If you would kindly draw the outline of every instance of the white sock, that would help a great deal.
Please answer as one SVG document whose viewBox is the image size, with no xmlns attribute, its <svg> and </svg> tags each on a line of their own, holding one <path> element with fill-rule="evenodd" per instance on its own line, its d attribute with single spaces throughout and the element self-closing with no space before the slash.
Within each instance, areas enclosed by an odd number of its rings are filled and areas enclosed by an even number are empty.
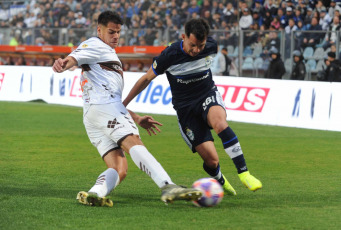
<svg viewBox="0 0 341 230">
<path fill-rule="evenodd" d="M 135 145 L 129 150 L 131 158 L 137 166 L 138 167 L 149 175 L 157 185 L 160 188 L 167 184 L 174 184 L 167 173 L 163 168 L 161 165 L 146 148 L 145 146 L 139 145 Z"/>
<path fill-rule="evenodd" d="M 99 197 L 104 197 L 106 196 L 119 184 L 120 180 L 118 173 L 115 169 L 111 168 L 109 168 L 106 170 L 101 174 L 99 176 L 96 181 L 95 185 L 88 191 L 96 193 Z"/>
<path fill-rule="evenodd" d="M 239 142 L 225 149 L 225 151 L 229 156 L 232 159 L 239 156 L 239 155 L 243 155 L 242 148 L 241 150 L 240 144 Z"/>
</svg>

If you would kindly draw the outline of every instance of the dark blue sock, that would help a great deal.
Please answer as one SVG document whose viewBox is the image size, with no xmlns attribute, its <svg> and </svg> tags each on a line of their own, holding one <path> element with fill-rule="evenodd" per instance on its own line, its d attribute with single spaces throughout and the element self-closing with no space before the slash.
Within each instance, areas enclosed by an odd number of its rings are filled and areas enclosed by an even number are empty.
<svg viewBox="0 0 341 230">
<path fill-rule="evenodd" d="M 203 167 L 206 172 L 212 177 L 214 177 L 222 186 L 225 182 L 225 181 L 222 175 L 222 173 L 219 179 L 215 178 L 219 174 L 220 170 L 220 164 L 218 164 L 217 168 L 213 168 L 213 169 L 208 167 L 205 163 L 203 163 Z"/>
<path fill-rule="evenodd" d="M 246 171 L 248 171 L 246 164 L 245 159 L 243 155 L 240 155 L 232 159 L 234 163 L 236 168 L 237 168 L 238 174 L 242 173 Z"/>
<path fill-rule="evenodd" d="M 225 149 L 234 145 L 235 144 L 239 142 L 237 137 L 233 131 L 230 127 L 227 127 L 225 130 L 221 131 L 218 135 L 222 141 L 224 148 Z"/>
<path fill-rule="evenodd" d="M 236 168 L 237 168 L 238 174 L 239 174 L 243 172 L 248 171 L 245 160 L 244 156 L 239 145 L 232 149 L 226 150 L 230 147 L 238 143 L 239 143 L 238 138 L 230 127 L 227 127 L 227 128 L 218 134 L 218 135 L 221 139 L 225 150 L 228 155 L 230 156 L 234 163 Z"/>
</svg>

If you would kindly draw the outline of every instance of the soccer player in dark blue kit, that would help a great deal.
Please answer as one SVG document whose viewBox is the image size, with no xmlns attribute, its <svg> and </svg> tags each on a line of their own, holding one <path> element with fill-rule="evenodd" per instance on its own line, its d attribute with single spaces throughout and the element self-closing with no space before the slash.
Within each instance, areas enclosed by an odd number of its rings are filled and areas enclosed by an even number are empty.
<svg viewBox="0 0 341 230">
<path fill-rule="evenodd" d="M 218 180 L 223 187 L 226 193 L 230 195 L 236 195 L 236 192 L 221 172 L 220 168 L 219 159 L 213 140 L 211 129 L 215 131 L 221 139 L 226 152 L 233 161 L 237 169 L 240 180 L 249 190 L 254 191 L 262 188 L 262 183 L 249 173 L 237 136 L 229 126 L 226 120 L 226 110 L 222 98 L 215 85 L 210 68 L 213 57 L 217 52 L 217 42 L 209 36 L 209 24 L 203 19 L 192 19 L 185 24 L 185 34 L 182 34 L 182 41 L 174 43 L 168 47 L 158 56 L 153 59 L 153 63 L 149 70 L 139 79 L 129 93 L 123 103 L 126 107 L 131 100 L 147 87 L 152 80 L 159 75 L 166 73 L 170 86 L 173 98 L 172 99 L 173 106 L 176 111 L 181 134 L 184 140 L 194 153 L 197 152 L 204 161 L 203 166 L 204 170 L 212 177 Z"/>
</svg>

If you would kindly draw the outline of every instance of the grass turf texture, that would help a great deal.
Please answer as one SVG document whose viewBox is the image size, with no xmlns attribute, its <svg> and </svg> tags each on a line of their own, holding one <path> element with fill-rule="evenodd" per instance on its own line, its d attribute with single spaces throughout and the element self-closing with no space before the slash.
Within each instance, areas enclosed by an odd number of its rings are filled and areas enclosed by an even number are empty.
<svg viewBox="0 0 341 230">
<path fill-rule="evenodd" d="M 303 129 L 287 128 L 230 122 L 241 143 L 250 171 L 263 182 L 263 189 L 254 193 L 247 190 L 240 182 L 232 162 L 224 152 L 219 139 L 215 134 L 216 145 L 219 152 L 222 170 L 236 190 L 238 195 L 234 197 L 225 196 L 221 204 L 212 208 L 198 208 L 186 201 L 179 201 L 167 206 L 160 201 L 160 190 L 148 176 L 140 171 L 128 156 L 129 169 L 127 178 L 110 195 L 115 203 L 113 208 L 83 206 L 75 200 L 77 193 L 82 190 L 87 191 L 93 184 L 100 173 L 106 168 L 97 151 L 90 143 L 82 123 L 82 112 L 81 108 L 33 103 L 0 102 L 0 229 L 340 229 L 341 203 L 340 181 L 341 149 L 341 133 Z M 144 130 L 140 129 L 142 139 L 147 147 L 163 166 L 177 184 L 189 186 L 196 180 L 207 176 L 202 167 L 202 162 L 197 154 L 192 154 L 180 136 L 175 116 L 152 115 L 163 124 L 162 133 L 150 138 Z"/>
</svg>

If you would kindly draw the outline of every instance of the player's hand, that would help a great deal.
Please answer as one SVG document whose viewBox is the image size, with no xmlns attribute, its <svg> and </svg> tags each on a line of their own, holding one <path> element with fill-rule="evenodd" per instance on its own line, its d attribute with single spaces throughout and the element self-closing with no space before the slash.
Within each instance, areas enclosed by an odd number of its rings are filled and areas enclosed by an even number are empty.
<svg viewBox="0 0 341 230">
<path fill-rule="evenodd" d="M 65 68 L 69 60 L 65 59 L 58 58 L 56 61 L 55 59 L 55 61 L 52 68 L 54 72 L 61 73 L 66 70 L 65 69 Z"/>
<path fill-rule="evenodd" d="M 147 130 L 148 134 L 151 136 L 152 134 L 157 135 L 156 130 L 157 132 L 161 132 L 161 131 L 158 126 L 162 126 L 163 125 L 159 122 L 155 120 L 150 116 L 146 115 L 146 116 L 139 117 L 139 119 L 137 121 L 138 125 Z"/>
</svg>

